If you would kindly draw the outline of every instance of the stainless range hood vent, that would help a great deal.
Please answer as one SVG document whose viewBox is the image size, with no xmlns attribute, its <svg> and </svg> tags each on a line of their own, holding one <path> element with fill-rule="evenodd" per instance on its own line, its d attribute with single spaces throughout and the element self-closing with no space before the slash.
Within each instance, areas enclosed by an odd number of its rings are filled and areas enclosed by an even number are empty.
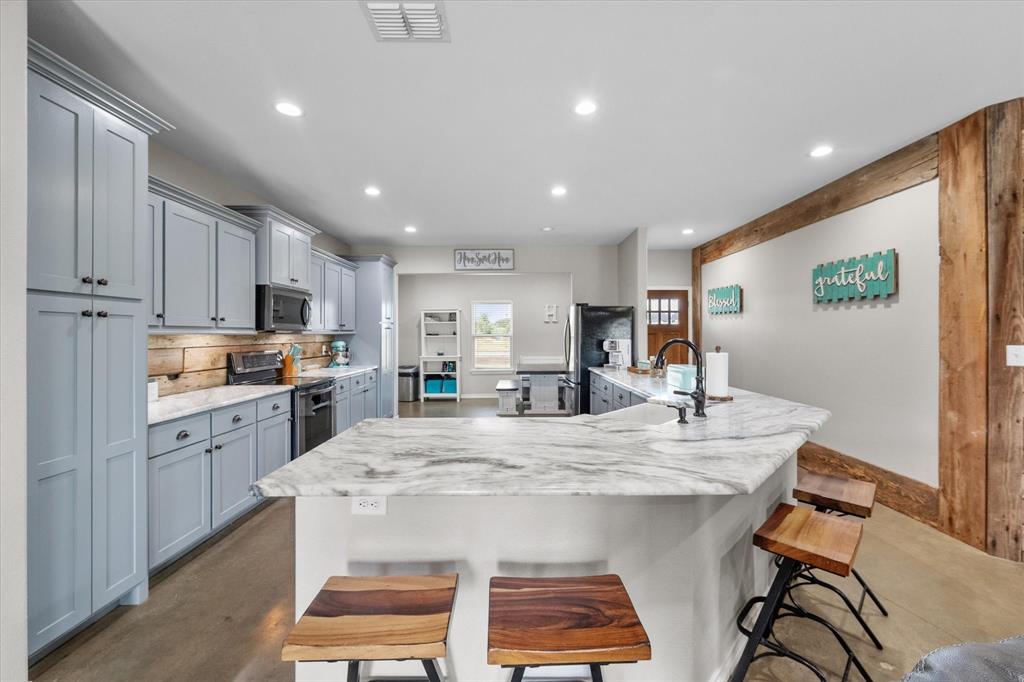
<svg viewBox="0 0 1024 682">
<path fill-rule="evenodd" d="M 402 41 L 448 42 L 449 38 L 442 2 L 386 2 L 364 1 L 362 5 L 372 28 L 379 41 Z"/>
</svg>

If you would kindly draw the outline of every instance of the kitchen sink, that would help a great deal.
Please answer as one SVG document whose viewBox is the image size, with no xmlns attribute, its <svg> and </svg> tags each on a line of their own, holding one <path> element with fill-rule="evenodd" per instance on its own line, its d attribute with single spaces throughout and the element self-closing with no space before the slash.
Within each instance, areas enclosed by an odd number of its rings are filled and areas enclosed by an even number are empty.
<svg viewBox="0 0 1024 682">
<path fill-rule="evenodd" d="M 652 425 L 658 425 L 677 421 L 678 413 L 676 409 L 668 406 L 650 403 L 641 404 L 616 410 L 599 415 L 600 419 L 615 419 L 642 423 Z"/>
</svg>

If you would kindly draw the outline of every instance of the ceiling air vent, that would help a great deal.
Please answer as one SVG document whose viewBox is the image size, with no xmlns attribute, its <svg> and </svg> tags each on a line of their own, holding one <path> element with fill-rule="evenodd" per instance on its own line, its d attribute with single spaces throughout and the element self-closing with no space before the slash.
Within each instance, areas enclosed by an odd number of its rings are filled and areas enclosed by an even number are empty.
<svg viewBox="0 0 1024 682">
<path fill-rule="evenodd" d="M 383 2 L 365 1 L 363 6 L 370 23 L 379 41 L 424 41 L 443 42 L 449 39 L 442 2 Z"/>
</svg>

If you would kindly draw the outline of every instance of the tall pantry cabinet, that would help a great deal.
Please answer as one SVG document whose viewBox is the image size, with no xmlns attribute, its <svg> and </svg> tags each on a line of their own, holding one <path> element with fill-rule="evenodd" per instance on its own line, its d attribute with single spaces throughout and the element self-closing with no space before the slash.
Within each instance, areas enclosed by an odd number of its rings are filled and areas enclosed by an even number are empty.
<svg viewBox="0 0 1024 682">
<path fill-rule="evenodd" d="M 28 278 L 27 363 L 30 373 L 28 385 L 28 617 L 30 653 L 36 654 L 118 600 L 133 602 L 145 598 L 147 582 L 146 539 L 146 344 L 147 236 L 145 217 L 147 199 L 148 135 L 170 127 L 163 121 L 32 40 L 28 56 Z"/>
<path fill-rule="evenodd" d="M 345 256 L 359 266 L 355 273 L 360 299 L 356 308 L 355 332 L 349 340 L 353 365 L 379 365 L 379 395 L 377 399 L 378 415 L 382 418 L 394 417 L 397 412 L 397 375 L 396 368 L 397 346 L 397 322 L 395 274 L 396 261 L 386 255 Z"/>
</svg>

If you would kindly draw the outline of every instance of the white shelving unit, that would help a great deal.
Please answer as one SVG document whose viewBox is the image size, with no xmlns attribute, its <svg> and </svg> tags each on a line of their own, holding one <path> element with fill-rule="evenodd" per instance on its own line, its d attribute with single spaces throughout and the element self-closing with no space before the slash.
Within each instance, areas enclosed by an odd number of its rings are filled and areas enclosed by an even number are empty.
<svg viewBox="0 0 1024 682">
<path fill-rule="evenodd" d="M 422 402 L 429 399 L 448 399 L 461 400 L 461 368 L 462 364 L 461 345 L 461 311 L 456 309 L 421 310 L 420 396 Z"/>
</svg>

